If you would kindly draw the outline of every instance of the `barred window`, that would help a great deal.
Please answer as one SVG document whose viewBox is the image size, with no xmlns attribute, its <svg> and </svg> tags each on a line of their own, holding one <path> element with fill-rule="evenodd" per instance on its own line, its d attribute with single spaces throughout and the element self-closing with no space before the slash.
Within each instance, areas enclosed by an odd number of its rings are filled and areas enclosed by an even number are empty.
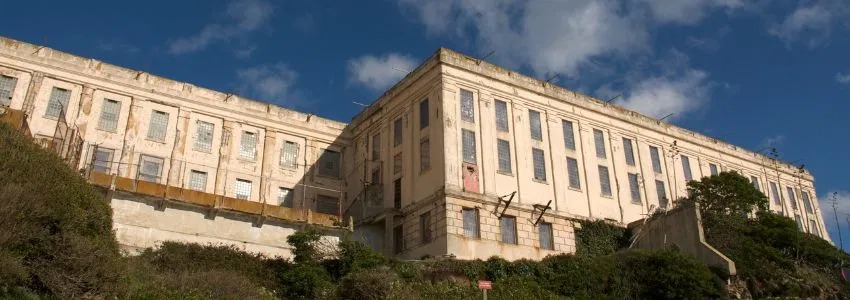
<svg viewBox="0 0 850 300">
<path fill-rule="evenodd" d="M 104 173 L 110 173 L 112 168 L 112 162 L 114 154 L 114 150 L 105 148 L 97 147 L 93 155 L 92 164 L 92 171 Z"/>
<path fill-rule="evenodd" d="M 98 124 L 98 129 L 106 131 L 115 132 L 117 129 L 118 122 L 120 111 L 121 103 L 115 100 L 108 99 L 104 99 Z"/>
<path fill-rule="evenodd" d="M 623 146 L 625 158 L 627 165 L 631 166 L 635 166 L 635 158 L 633 148 L 632 140 L 624 137 L 623 140 Z"/>
<path fill-rule="evenodd" d="M 659 206 L 662 208 L 666 208 L 668 203 L 668 200 L 666 192 L 665 184 L 663 181 L 657 180 L 655 182 L 656 187 L 656 191 L 658 198 Z"/>
<path fill-rule="evenodd" d="M 576 158 L 567 157 L 567 164 L 569 180 L 569 187 L 576 189 L 580 189 L 581 187 L 578 166 Z"/>
<path fill-rule="evenodd" d="M 247 200 L 251 197 L 252 189 L 252 182 L 248 180 L 237 179 L 234 188 L 235 198 L 243 200 Z"/>
<path fill-rule="evenodd" d="M 339 199 L 335 197 L 323 195 L 317 195 L 316 200 L 316 211 L 320 213 L 328 214 L 333 215 L 339 215 Z"/>
<path fill-rule="evenodd" d="M 52 117 L 57 117 L 57 118 L 66 113 L 71 94 L 69 90 L 57 87 L 53 87 L 50 96 L 48 106 L 46 111 L 46 115 Z"/>
<path fill-rule="evenodd" d="M 512 169 L 510 144 L 507 140 L 497 139 L 498 168 L 498 171 L 506 173 L 512 173 Z"/>
<path fill-rule="evenodd" d="M 503 132 L 509 132 L 508 118 L 507 105 L 505 101 L 496 100 L 495 103 L 496 125 L 498 131 Z"/>
<path fill-rule="evenodd" d="M 538 225 L 539 236 L 540 248 L 554 250 L 552 226 L 550 223 L 540 222 Z"/>
<path fill-rule="evenodd" d="M 339 152 L 327 149 L 322 149 L 320 153 L 319 162 L 319 175 L 325 177 L 336 178 L 340 178 L 340 164 L 341 156 Z"/>
<path fill-rule="evenodd" d="M 691 181 L 693 180 L 691 166 L 690 167 L 689 157 L 684 155 L 681 155 L 682 164 L 684 177 L 686 182 Z"/>
<path fill-rule="evenodd" d="M 791 207 L 793 210 L 797 210 L 798 208 L 796 201 L 796 194 L 793 188 L 792 187 L 788 187 L 786 188 L 787 190 L 788 198 L 790 202 Z"/>
<path fill-rule="evenodd" d="M 639 187 L 639 183 L 638 174 L 633 173 L 629 173 L 628 176 L 629 183 L 632 203 L 641 203 L 641 197 Z"/>
<path fill-rule="evenodd" d="M 139 163 L 139 169 L 137 178 L 140 180 L 158 183 L 160 181 L 164 160 L 161 158 L 145 155 L 141 155 Z"/>
<path fill-rule="evenodd" d="M 420 142 L 420 172 L 426 171 L 430 169 L 430 143 L 429 139 L 425 139 Z"/>
<path fill-rule="evenodd" d="M 467 208 L 463 207 L 462 210 L 463 223 L 464 235 L 471 238 L 480 238 L 479 224 L 479 220 L 478 209 L 472 208 Z"/>
<path fill-rule="evenodd" d="M 573 123 L 569 121 L 563 120 L 562 123 L 563 132 L 565 145 L 566 148 L 572 150 L 576 150 L 576 147 L 574 133 Z"/>
<path fill-rule="evenodd" d="M 212 144 L 213 140 L 214 124 L 207 122 L 198 120 L 196 123 L 196 137 L 194 145 L 194 149 L 198 151 L 207 152 L 211 152 Z"/>
<path fill-rule="evenodd" d="M 713 164 L 710 163 L 709 166 L 710 170 L 710 174 L 713 176 L 717 175 L 719 174 L 717 165 Z"/>
<path fill-rule="evenodd" d="M 509 216 L 505 215 L 500 218 L 500 223 L 502 238 L 502 242 L 509 244 L 517 244 L 516 218 L 513 216 Z"/>
<path fill-rule="evenodd" d="M 292 189 L 280 187 L 278 191 L 278 205 L 284 207 L 293 208 L 294 206 L 293 200 L 294 196 L 294 192 Z"/>
<path fill-rule="evenodd" d="M 256 150 L 257 138 L 256 133 L 252 132 L 244 131 L 242 133 L 240 145 L 240 157 L 243 158 L 253 160 L 256 158 Z"/>
<path fill-rule="evenodd" d="M 380 134 L 375 134 L 372 138 L 372 161 L 376 161 L 380 160 L 381 154 L 381 145 Z"/>
<path fill-rule="evenodd" d="M 598 129 L 594 129 L 593 131 L 594 135 L 595 145 L 596 156 L 599 158 L 604 159 L 606 158 L 606 154 L 605 145 L 604 135 L 603 131 L 602 131 Z"/>
<path fill-rule="evenodd" d="M 473 94 L 472 92 L 467 90 L 462 89 L 460 90 L 461 106 L 461 120 L 469 122 L 474 122 L 474 117 Z"/>
<path fill-rule="evenodd" d="M 169 119 L 169 114 L 161 111 L 153 110 L 151 116 L 148 132 L 147 139 L 159 142 L 164 142 L 166 136 Z"/>
<path fill-rule="evenodd" d="M 396 120 L 395 119 L 393 126 L 394 142 L 394 146 L 398 146 L 402 144 L 402 119 L 400 118 Z"/>
<path fill-rule="evenodd" d="M 661 161 L 660 160 L 659 150 L 658 148 L 654 146 L 650 146 L 649 149 L 650 149 L 650 153 L 652 166 L 654 172 L 660 174 L 662 173 Z"/>
<path fill-rule="evenodd" d="M 283 141 L 282 145 L 281 154 L 281 166 L 288 168 L 296 168 L 297 166 L 298 148 L 298 144 L 294 142 L 290 141 Z"/>
<path fill-rule="evenodd" d="M 394 188 L 394 208 L 399 209 L 401 209 L 402 203 L 402 193 L 401 178 L 394 180 L 393 184 Z"/>
<path fill-rule="evenodd" d="M 759 180 L 759 178 L 755 176 L 751 176 L 751 182 L 754 187 L 756 190 L 762 192 Z"/>
<path fill-rule="evenodd" d="M 429 101 L 430 100 L 426 99 L 419 103 L 420 121 L 420 129 L 423 129 L 429 126 Z"/>
<path fill-rule="evenodd" d="M 393 170 L 394 170 L 393 174 L 398 174 L 402 172 L 403 168 L 403 158 L 402 153 L 397 153 L 399 154 L 394 155 L 393 164 Z"/>
<path fill-rule="evenodd" d="M 430 212 L 426 212 L 420 216 L 420 226 L 421 238 L 422 244 L 426 244 L 432 242 L 432 234 L 431 223 Z"/>
<path fill-rule="evenodd" d="M 533 148 L 532 153 L 534 173 L 534 179 L 542 181 L 546 181 L 546 175 L 545 156 L 544 151 L 540 149 Z"/>
<path fill-rule="evenodd" d="M 463 161 L 467 163 L 473 164 L 477 164 L 476 153 L 476 147 L 475 132 L 469 130 L 463 129 L 462 132 L 462 151 Z"/>
<path fill-rule="evenodd" d="M 190 174 L 189 183 L 189 189 L 203 192 L 206 190 L 207 178 L 207 173 L 205 172 L 195 170 L 191 170 Z"/>
<path fill-rule="evenodd" d="M 777 186 L 775 182 L 770 182 L 770 186 L 771 194 L 773 198 L 775 206 L 776 205 L 781 206 L 781 201 L 780 194 L 779 194 Z"/>
<path fill-rule="evenodd" d="M 803 203 L 807 213 L 811 214 L 813 213 L 813 209 L 811 201 L 809 195 L 809 193 L 805 191 L 802 191 L 802 194 L 801 192 Z"/>
<path fill-rule="evenodd" d="M 542 141 L 542 137 L 541 118 L 540 112 L 533 110 L 529 110 L 529 122 L 531 138 L 538 141 Z"/>
<path fill-rule="evenodd" d="M 610 182 L 610 177 L 608 169 L 606 166 L 600 166 L 602 165 L 598 166 L 599 176 L 600 181 L 601 193 L 604 196 L 608 196 L 608 197 L 612 196 L 612 192 Z"/>
<path fill-rule="evenodd" d="M 17 82 L 17 78 L 13 77 L 5 76 L 0 76 L 0 106 L 10 106 L 13 95 Z"/>
</svg>

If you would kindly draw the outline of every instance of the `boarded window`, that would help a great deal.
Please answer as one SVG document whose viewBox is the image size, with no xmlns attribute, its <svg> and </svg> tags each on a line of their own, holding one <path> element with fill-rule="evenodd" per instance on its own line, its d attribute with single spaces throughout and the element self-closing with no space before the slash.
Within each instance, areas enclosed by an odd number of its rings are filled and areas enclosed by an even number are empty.
<svg viewBox="0 0 850 300">
<path fill-rule="evenodd" d="M 505 101 L 496 100 L 495 103 L 496 125 L 498 131 L 503 132 L 509 132 L 507 105 Z"/>
<path fill-rule="evenodd" d="M 605 159 L 606 157 L 605 145 L 604 134 L 601 130 L 597 129 L 593 130 L 595 145 L 595 150 L 597 158 Z"/>
<path fill-rule="evenodd" d="M 641 196 L 639 188 L 639 183 L 638 174 L 633 173 L 629 173 L 628 176 L 630 190 L 631 198 L 632 203 L 637 203 L 637 204 L 641 203 Z"/>
<path fill-rule="evenodd" d="M 467 90 L 462 89 L 460 90 L 461 114 L 461 120 L 469 122 L 474 122 L 474 117 L 473 94 L 472 92 Z"/>
<path fill-rule="evenodd" d="M 507 140 L 497 139 L 498 168 L 498 171 L 505 173 L 512 173 L 511 153 L 510 148 L 510 144 Z"/>
<path fill-rule="evenodd" d="M 787 190 L 788 198 L 790 202 L 791 207 L 793 210 L 797 210 L 798 208 L 796 200 L 796 195 L 794 189 L 791 187 L 787 187 L 786 190 Z"/>
<path fill-rule="evenodd" d="M 598 168 L 600 183 L 601 191 L 601 195 L 609 197 L 612 196 L 612 192 L 610 182 L 610 175 L 607 167 L 599 165 Z"/>
<path fill-rule="evenodd" d="M 474 164 L 477 162 L 476 155 L 476 148 L 475 133 L 469 130 L 463 129 L 462 132 L 462 151 L 463 161 L 467 163 Z"/>
<path fill-rule="evenodd" d="M 717 165 L 713 164 L 709 164 L 710 172 L 711 175 L 714 176 L 719 174 Z"/>
<path fill-rule="evenodd" d="M 420 129 L 427 128 L 429 125 L 429 101 L 430 100 L 426 99 L 419 103 Z"/>
<path fill-rule="evenodd" d="M 381 157 L 381 138 L 380 134 L 377 134 L 372 137 L 372 160 L 375 161 L 379 161 Z"/>
<path fill-rule="evenodd" d="M 631 166 L 635 166 L 635 158 L 633 148 L 632 140 L 624 137 L 623 140 L 623 146 L 625 158 L 627 165 Z"/>
<path fill-rule="evenodd" d="M 529 110 L 529 122 L 531 138 L 538 141 L 542 141 L 542 136 L 541 119 L 540 112 L 533 110 Z"/>
<path fill-rule="evenodd" d="M 758 177 L 754 176 L 751 176 L 751 182 L 755 189 L 761 192 L 762 191 L 761 188 L 760 183 Z"/>
<path fill-rule="evenodd" d="M 394 253 L 397 254 L 401 253 L 403 251 L 404 239 L 403 241 L 404 236 L 403 225 L 400 225 L 393 228 L 393 243 Z"/>
<path fill-rule="evenodd" d="M 580 189 L 581 187 L 578 167 L 577 160 L 574 158 L 567 157 L 567 165 L 569 180 L 569 188 Z"/>
<path fill-rule="evenodd" d="M 774 201 L 774 205 L 781 206 L 781 200 L 779 192 L 777 186 L 775 182 L 771 182 L 769 183 L 770 187 L 770 191 Z"/>
<path fill-rule="evenodd" d="M 164 159 L 155 157 L 144 155 L 140 155 L 138 179 L 151 182 L 159 182 L 161 177 L 163 167 Z"/>
<path fill-rule="evenodd" d="M 656 189 L 656 193 L 658 197 L 659 206 L 662 208 L 666 208 L 668 203 L 668 199 L 667 197 L 665 185 L 663 181 L 657 180 L 655 181 Z"/>
<path fill-rule="evenodd" d="M 565 145 L 566 149 L 575 150 L 576 150 L 576 147 L 574 135 L 573 123 L 569 121 L 563 120 L 562 123 L 563 132 Z"/>
<path fill-rule="evenodd" d="M 164 142 L 166 137 L 167 129 L 169 121 L 169 114 L 165 112 L 153 110 L 151 116 L 150 123 L 148 131 L 147 139 L 159 142 Z"/>
<path fill-rule="evenodd" d="M 339 202 L 338 198 L 330 196 L 322 195 L 317 195 L 316 200 L 316 211 L 320 213 L 328 214 L 333 215 L 338 215 L 339 207 Z"/>
<path fill-rule="evenodd" d="M 106 131 L 115 132 L 117 129 L 118 122 L 120 111 L 121 103 L 115 100 L 108 99 L 104 99 L 98 124 L 98 129 Z"/>
<path fill-rule="evenodd" d="M 546 181 L 546 174 L 545 155 L 543 150 L 534 148 L 532 150 L 533 161 L 534 175 L 534 179 L 541 181 Z"/>
<path fill-rule="evenodd" d="M 56 87 L 54 87 L 51 92 L 48 105 L 46 112 L 46 116 L 56 117 L 60 117 L 60 115 L 64 115 L 66 113 L 71 94 L 72 93 L 68 90 Z"/>
<path fill-rule="evenodd" d="M 203 192 L 206 190 L 207 178 L 207 173 L 205 172 L 195 170 L 191 170 L 190 174 L 189 183 L 189 189 Z"/>
<path fill-rule="evenodd" d="M 681 155 L 681 159 L 682 163 L 684 177 L 686 182 L 692 181 L 693 179 L 692 172 L 690 164 L 689 157 L 684 155 Z"/>
<path fill-rule="evenodd" d="M 430 211 L 420 215 L 420 224 L 421 240 L 422 244 L 426 244 L 432 242 L 432 233 L 431 224 Z"/>
<path fill-rule="evenodd" d="M 332 178 L 339 178 L 340 174 L 340 166 L 341 156 L 339 152 L 327 149 L 322 149 L 319 159 L 319 176 L 327 177 Z"/>
<path fill-rule="evenodd" d="M 402 205 L 402 193 L 401 178 L 394 180 L 393 184 L 394 188 L 394 208 L 399 209 L 401 209 Z"/>
<path fill-rule="evenodd" d="M 92 159 L 92 171 L 104 173 L 110 173 L 112 168 L 112 162 L 114 155 L 114 151 L 115 150 L 111 149 L 96 147 Z"/>
<path fill-rule="evenodd" d="M 288 168 L 296 168 L 297 166 L 298 148 L 298 144 L 294 142 L 290 141 L 283 141 L 282 145 L 281 154 L 281 166 Z"/>
<path fill-rule="evenodd" d="M 242 133 L 240 145 L 240 157 L 243 158 L 253 160 L 256 158 L 257 134 L 253 132 L 243 131 Z"/>
<path fill-rule="evenodd" d="M 398 146 L 402 144 L 402 136 L 403 138 L 402 131 L 402 119 L 400 118 L 396 120 L 395 119 L 393 126 L 394 146 Z"/>
<path fill-rule="evenodd" d="M 393 174 L 398 174 L 402 172 L 403 168 L 403 158 L 402 153 L 397 153 L 399 154 L 394 155 L 393 164 L 393 170 L 394 170 Z"/>
<path fill-rule="evenodd" d="M 419 148 L 420 156 L 420 172 L 426 171 L 430 169 L 430 143 L 429 139 L 425 139 L 420 142 L 420 150 Z"/>
<path fill-rule="evenodd" d="M 472 238 L 480 238 L 479 223 L 479 219 L 478 210 L 474 208 L 463 208 L 462 211 L 463 222 L 464 236 Z"/>
<path fill-rule="evenodd" d="M 809 198 L 809 193 L 805 191 L 804 191 L 801 193 L 804 206 L 807 213 L 811 214 L 813 213 L 813 209 L 810 197 Z"/>
<path fill-rule="evenodd" d="M 539 236 L 540 248 L 554 250 L 552 226 L 550 223 L 540 222 L 538 225 Z"/>
<path fill-rule="evenodd" d="M 214 126 L 212 123 L 198 120 L 196 124 L 197 127 L 196 132 L 196 137 L 194 145 L 194 149 L 198 151 L 207 152 L 211 152 L 212 144 L 213 140 Z"/>
<path fill-rule="evenodd" d="M 292 189 L 280 187 L 278 191 L 278 205 L 284 207 L 293 208 L 294 206 L 293 200 L 294 198 L 294 192 Z"/>
<path fill-rule="evenodd" d="M 17 82 L 17 78 L 13 77 L 5 76 L 0 76 L 0 106 L 10 106 L 11 102 Z"/>
<path fill-rule="evenodd" d="M 517 244 L 516 218 L 513 216 L 502 216 L 500 219 L 500 223 L 502 238 L 502 242 L 510 244 Z"/>
<path fill-rule="evenodd" d="M 252 189 L 252 182 L 248 180 L 237 179 L 234 187 L 235 193 L 235 197 L 238 199 L 247 200 L 251 197 Z"/>
<path fill-rule="evenodd" d="M 662 169 L 661 164 L 659 150 L 658 148 L 654 146 L 650 146 L 649 149 L 650 149 L 650 153 L 652 166 L 654 172 L 660 174 L 662 173 Z"/>
</svg>

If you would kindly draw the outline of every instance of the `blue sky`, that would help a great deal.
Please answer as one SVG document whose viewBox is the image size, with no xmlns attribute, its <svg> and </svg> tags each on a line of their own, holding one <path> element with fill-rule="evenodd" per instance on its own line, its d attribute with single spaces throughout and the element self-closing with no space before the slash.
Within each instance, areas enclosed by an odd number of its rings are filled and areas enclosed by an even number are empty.
<svg viewBox="0 0 850 300">
<path fill-rule="evenodd" d="M 361 108 L 351 101 L 368 103 L 441 46 L 479 57 L 495 51 L 488 60 L 538 78 L 552 78 L 557 84 L 604 99 L 620 95 L 614 102 L 657 118 L 673 113 L 669 120 L 678 125 L 755 151 L 769 145 L 778 148 L 781 160 L 801 162 L 815 175 L 819 200 L 834 240 L 838 241 L 828 196 L 837 191 L 846 246 L 850 247 L 850 229 L 845 221 L 850 213 L 850 186 L 843 172 L 850 169 L 846 154 L 850 145 L 850 58 L 850 0 L 791 1 L 787 0 L 594 0 L 488 1 L 454 0 L 300 1 L 235 0 L 223 1 L 45 1 L 36 7 L 25 1 L 0 0 L 0 35 L 37 44 L 182 81 L 285 106 L 346 122 Z"/>
</svg>

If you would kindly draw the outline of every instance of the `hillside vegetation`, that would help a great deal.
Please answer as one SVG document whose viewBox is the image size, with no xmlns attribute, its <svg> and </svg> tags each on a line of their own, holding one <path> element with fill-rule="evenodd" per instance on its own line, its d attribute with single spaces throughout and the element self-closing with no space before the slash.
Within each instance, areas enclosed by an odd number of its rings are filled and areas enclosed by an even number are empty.
<svg viewBox="0 0 850 300">
<path fill-rule="evenodd" d="M 290 236 L 287 241 L 295 250 L 293 260 L 264 257 L 224 246 L 168 243 L 133 257 L 122 257 L 111 230 L 111 210 L 102 192 L 90 186 L 49 152 L 41 149 L 5 125 L 0 125 L 0 298 L 57 299 L 95 298 L 100 299 L 478 299 L 482 295 L 475 285 L 477 279 L 493 280 L 489 299 L 714 299 L 728 297 L 724 285 L 727 276 L 672 248 L 663 251 L 627 250 L 629 232 L 602 222 L 587 222 L 576 233 L 578 254 L 550 256 L 539 262 L 522 260 L 511 262 L 498 258 L 471 261 L 443 260 L 402 261 L 390 260 L 358 242 L 346 239 L 330 248 L 320 242 L 321 232 L 309 229 Z M 837 250 L 821 239 L 797 232 L 792 220 L 764 213 L 750 220 L 721 210 L 708 217 L 712 223 L 707 232 L 709 239 L 738 263 L 740 275 L 754 297 L 793 296 L 820 298 L 843 298 L 849 292 L 837 273 Z M 730 187 L 737 194 L 747 187 L 737 185 L 740 176 L 728 174 L 711 178 L 726 178 L 721 182 L 703 180 L 704 184 L 717 188 Z M 696 193 L 693 202 L 707 202 L 705 194 Z"/>
</svg>

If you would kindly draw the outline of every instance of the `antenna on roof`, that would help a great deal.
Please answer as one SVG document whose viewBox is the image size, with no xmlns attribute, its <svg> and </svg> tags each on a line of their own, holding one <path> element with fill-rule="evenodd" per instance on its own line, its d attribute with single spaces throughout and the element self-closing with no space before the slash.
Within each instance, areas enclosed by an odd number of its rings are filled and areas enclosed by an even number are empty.
<svg viewBox="0 0 850 300">
<path fill-rule="evenodd" d="M 662 121 L 667 118 L 673 115 L 675 113 L 671 113 L 665 116 L 658 120 L 661 121 Z"/>
<path fill-rule="evenodd" d="M 490 52 L 480 59 L 479 58 L 477 63 L 479 64 L 486 59 L 491 56 L 496 52 L 494 51 L 490 51 Z"/>
<path fill-rule="evenodd" d="M 606 102 L 609 103 L 616 99 L 620 97 L 622 95 L 617 95 L 607 100 Z"/>
<path fill-rule="evenodd" d="M 547 79 L 547 80 L 544 81 L 548 83 L 549 83 L 553 80 L 559 77 L 559 74 L 555 73 L 557 74 L 555 74 Z"/>
<path fill-rule="evenodd" d="M 353 103 L 360 106 L 364 107 L 368 107 L 369 105 L 361 103 L 354 101 L 351 102 Z"/>
</svg>

